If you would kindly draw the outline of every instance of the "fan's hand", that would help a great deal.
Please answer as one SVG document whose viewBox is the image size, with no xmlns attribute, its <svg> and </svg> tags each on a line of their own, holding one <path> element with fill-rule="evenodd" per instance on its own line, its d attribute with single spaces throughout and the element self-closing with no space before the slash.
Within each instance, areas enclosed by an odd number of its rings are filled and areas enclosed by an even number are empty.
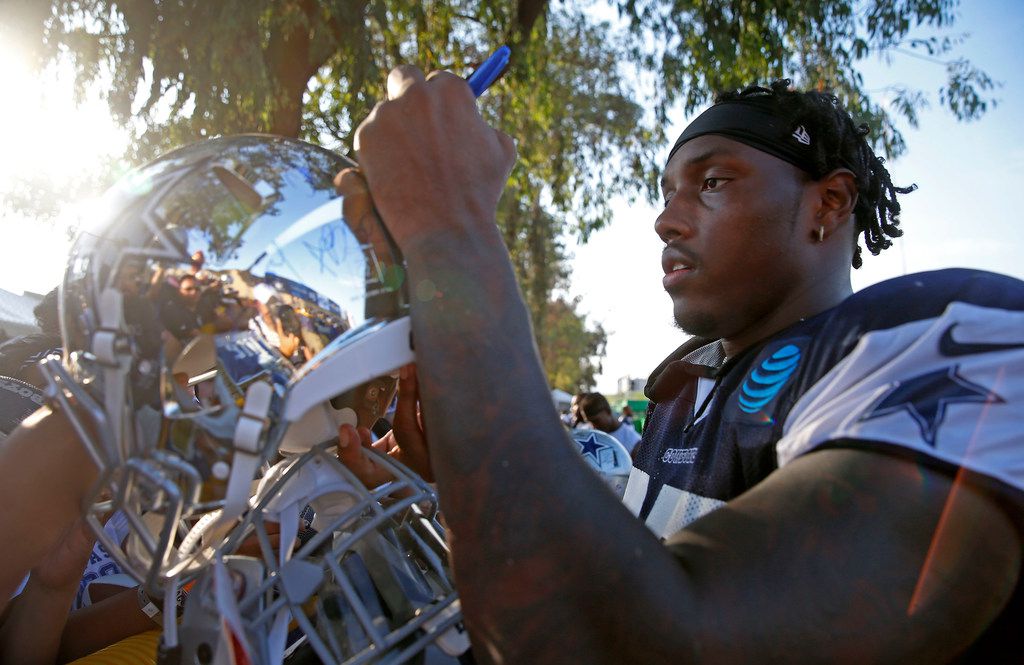
<svg viewBox="0 0 1024 665">
<path fill-rule="evenodd" d="M 419 408 L 418 384 L 414 364 L 401 368 L 399 375 L 398 398 L 392 430 L 374 443 L 370 431 L 364 427 L 356 428 L 351 425 L 343 425 L 339 428 L 338 457 L 359 479 L 365 485 L 372 488 L 394 479 L 390 471 L 365 452 L 363 448 L 372 448 L 378 452 L 387 455 L 406 466 L 428 482 L 433 482 L 427 438 Z"/>
</svg>

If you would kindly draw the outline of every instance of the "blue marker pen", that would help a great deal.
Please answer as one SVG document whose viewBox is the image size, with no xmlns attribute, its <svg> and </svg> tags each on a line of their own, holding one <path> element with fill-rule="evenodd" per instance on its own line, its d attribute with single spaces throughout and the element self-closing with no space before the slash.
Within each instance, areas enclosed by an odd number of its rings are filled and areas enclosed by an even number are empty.
<svg viewBox="0 0 1024 665">
<path fill-rule="evenodd" d="M 501 46 L 490 56 L 470 75 L 466 79 L 475 97 L 479 97 L 497 78 L 503 72 L 509 61 L 511 49 L 507 46 Z"/>
</svg>

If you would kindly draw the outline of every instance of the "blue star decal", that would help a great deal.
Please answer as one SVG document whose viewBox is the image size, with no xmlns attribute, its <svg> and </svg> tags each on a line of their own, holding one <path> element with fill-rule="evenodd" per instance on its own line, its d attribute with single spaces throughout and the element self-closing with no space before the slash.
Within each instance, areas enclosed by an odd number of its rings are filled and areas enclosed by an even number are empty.
<svg viewBox="0 0 1024 665">
<path fill-rule="evenodd" d="M 596 463 L 600 464 L 600 460 L 599 456 L 601 451 L 611 447 L 598 441 L 597 436 L 591 433 L 588 437 L 582 440 L 577 440 L 576 443 L 580 446 L 581 454 L 585 456 L 589 455 Z"/>
<path fill-rule="evenodd" d="M 972 382 L 957 374 L 958 364 L 923 374 L 895 385 L 861 420 L 868 420 L 905 410 L 918 424 L 923 438 L 929 445 L 934 446 L 937 430 L 945 418 L 947 406 L 957 403 L 1004 403 L 1004 399 L 982 386 Z"/>
</svg>

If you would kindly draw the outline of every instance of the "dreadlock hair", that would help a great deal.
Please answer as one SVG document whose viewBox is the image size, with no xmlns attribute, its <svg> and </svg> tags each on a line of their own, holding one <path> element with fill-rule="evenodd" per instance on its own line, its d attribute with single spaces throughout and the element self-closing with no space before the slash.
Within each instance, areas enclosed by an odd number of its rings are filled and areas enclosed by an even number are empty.
<svg viewBox="0 0 1024 665">
<path fill-rule="evenodd" d="M 792 126 L 803 125 L 816 140 L 812 149 L 815 172 L 811 174 L 816 180 L 840 167 L 849 169 L 854 175 L 858 196 L 854 211 L 857 235 L 862 234 L 867 248 L 874 255 L 891 246 L 893 238 L 903 236 L 903 231 L 899 227 L 900 205 L 895 195 L 913 192 L 918 186 L 898 187 L 894 185 L 881 157 L 875 155 L 865 138 L 870 131 L 866 124 L 857 125 L 835 95 L 828 92 L 792 90 L 789 78 L 771 82 L 770 87 L 750 86 L 738 92 L 723 92 L 716 97 L 716 103 L 738 100 L 755 96 L 768 99 L 772 102 L 778 115 L 791 121 Z M 854 269 L 862 266 L 861 248 L 855 236 L 855 249 L 852 261 Z"/>
</svg>

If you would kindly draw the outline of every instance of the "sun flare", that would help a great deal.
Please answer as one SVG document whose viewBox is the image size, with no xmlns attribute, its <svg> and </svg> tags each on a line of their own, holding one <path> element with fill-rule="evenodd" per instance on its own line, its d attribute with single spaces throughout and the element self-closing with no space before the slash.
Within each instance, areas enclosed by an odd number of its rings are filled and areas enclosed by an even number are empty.
<svg viewBox="0 0 1024 665">
<path fill-rule="evenodd" d="M 75 223 L 77 204 L 61 205 L 56 221 L 41 220 L 29 209 L 11 203 L 29 192 L 34 196 L 53 196 L 55 201 L 91 171 L 100 168 L 105 158 L 123 153 L 127 140 L 125 132 L 116 126 L 98 92 L 97 86 L 87 92 L 81 103 L 76 103 L 73 92 L 73 73 L 69 63 L 61 62 L 41 72 L 32 71 L 22 54 L 10 45 L 0 42 L 0 88 L 6 92 L 4 104 L 0 104 L 0 131 L 4 132 L 0 155 L 0 239 L 0 287 L 12 291 L 44 291 L 56 284 L 62 273 L 67 251 L 67 228 Z M 48 208 L 47 201 L 38 201 L 38 208 Z"/>
</svg>

